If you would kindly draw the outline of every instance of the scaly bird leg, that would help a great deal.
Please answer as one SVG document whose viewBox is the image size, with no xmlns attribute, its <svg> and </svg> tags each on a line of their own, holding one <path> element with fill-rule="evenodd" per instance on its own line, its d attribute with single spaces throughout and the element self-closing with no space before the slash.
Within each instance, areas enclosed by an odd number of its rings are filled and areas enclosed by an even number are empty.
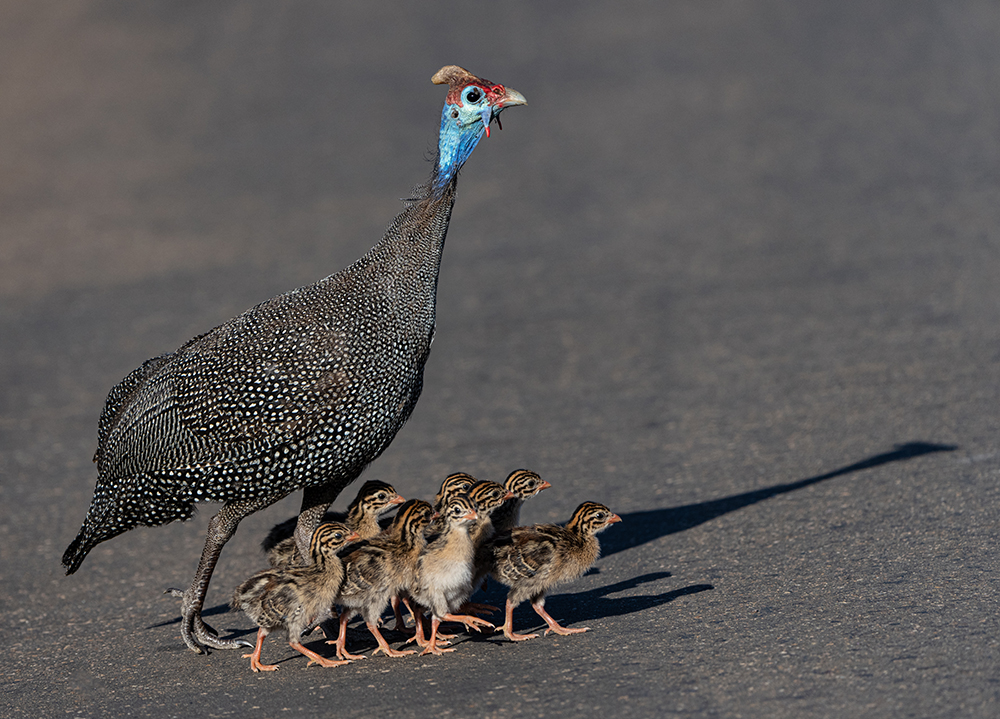
<svg viewBox="0 0 1000 719">
<path fill-rule="evenodd" d="M 296 640 L 290 640 L 289 645 L 298 652 L 309 658 L 310 661 L 307 663 L 307 667 L 315 663 L 324 667 L 334 667 L 341 666 L 351 663 L 348 661 L 338 661 L 325 658 L 307 648 Z"/>
<path fill-rule="evenodd" d="M 438 637 L 437 632 L 440 622 L 437 616 L 432 616 L 432 626 L 430 638 L 426 646 L 419 656 L 431 653 L 438 655 L 448 652 L 452 652 L 456 650 L 455 648 L 442 648 L 437 645 L 437 641 Z"/>
<path fill-rule="evenodd" d="M 416 630 L 407 626 L 402 613 L 402 606 L 405 605 L 414 621 L 416 627 L 416 616 L 414 611 L 408 600 L 404 597 L 402 598 L 398 595 L 394 595 L 391 600 L 391 604 L 395 619 L 395 625 L 392 630 L 396 632 L 408 635 L 412 637 Z"/>
<path fill-rule="evenodd" d="M 491 605 L 479 603 L 465 602 L 458 610 L 464 614 L 470 614 L 478 616 L 485 614 L 490 614 L 499 611 L 499 608 Z"/>
<path fill-rule="evenodd" d="M 202 621 L 201 613 L 209 583 L 223 547 L 235 532 L 240 520 L 258 507 L 250 508 L 237 503 L 225 505 L 209 522 L 206 543 L 193 581 L 188 590 L 182 593 L 181 613 L 182 617 L 181 626 L 182 636 L 187 646 L 196 653 L 204 653 L 206 648 L 225 649 L 234 649 L 245 646 L 254 646 L 245 640 L 225 640 L 217 637 L 215 632 Z"/>
<path fill-rule="evenodd" d="M 544 601 L 540 602 L 533 602 L 532 605 L 536 613 L 545 621 L 548 626 L 544 633 L 547 637 L 550 631 L 562 635 L 567 635 L 581 633 L 588 631 L 589 627 L 573 628 L 567 628 L 562 626 L 547 613 L 544 608 Z"/>
<path fill-rule="evenodd" d="M 252 671 L 256 672 L 265 671 L 277 671 L 278 665 L 265 665 L 260 662 L 260 656 L 262 648 L 262 642 L 269 632 L 262 627 L 258 630 L 256 646 L 253 652 L 249 654 L 244 654 L 242 658 L 251 658 L 250 664 Z"/>
<path fill-rule="evenodd" d="M 526 634 L 518 634 L 513 631 L 513 611 L 515 606 L 508 597 L 506 604 L 505 619 L 504 625 L 498 629 L 502 630 L 506 638 L 512 641 L 523 641 L 540 636 L 536 633 Z"/>
<path fill-rule="evenodd" d="M 402 657 L 415 653 L 415 650 L 395 650 L 390 647 L 380 632 L 377 626 L 370 622 L 365 622 L 369 630 L 375 638 L 379 646 L 373 652 L 372 657 L 380 651 L 391 657 Z"/>
<path fill-rule="evenodd" d="M 477 617 L 470 615 L 456 614 L 448 613 L 441 619 L 447 621 L 460 622 L 465 625 L 466 629 L 481 632 L 483 628 L 487 627 L 491 629 L 495 628 L 493 624 Z"/>
<path fill-rule="evenodd" d="M 340 614 L 339 629 L 337 639 L 333 641 L 329 640 L 325 643 L 335 645 L 337 657 L 341 659 L 351 660 L 368 658 L 364 655 L 357 655 L 348 653 L 345 647 L 346 643 L 347 624 L 353 615 L 353 611 L 345 610 Z"/>
</svg>

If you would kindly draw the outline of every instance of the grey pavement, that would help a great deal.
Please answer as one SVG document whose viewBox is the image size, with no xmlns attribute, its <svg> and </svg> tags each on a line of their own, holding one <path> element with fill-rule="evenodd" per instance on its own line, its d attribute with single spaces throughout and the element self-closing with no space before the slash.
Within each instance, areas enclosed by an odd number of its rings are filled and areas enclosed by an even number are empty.
<svg viewBox="0 0 1000 719">
<path fill-rule="evenodd" d="M 997 534 L 1000 456 L 1000 7 L 994 1 L 742 1 L 526 3 L 72 2 L 10 0 L 0 7 L 0 710 L 4 716 L 487 717 L 994 717 L 1000 715 Z M 179 638 L 179 604 L 162 590 L 191 581 L 212 506 L 188 523 L 132 531 L 96 548 L 75 576 L 64 577 L 58 560 L 83 520 L 95 483 L 96 425 L 107 391 L 136 366 L 268 297 L 336 271 L 367 250 L 429 169 L 444 94 L 428 78 L 451 62 L 522 91 L 530 105 L 504 113 L 504 129 L 480 145 L 463 173 L 440 278 L 438 329 L 423 395 L 411 420 L 366 476 L 391 481 L 404 496 L 429 496 L 448 471 L 497 479 L 518 466 L 534 469 L 554 485 L 524 507 L 525 521 L 564 521 L 580 500 L 604 501 L 625 519 L 602 535 L 606 554 L 588 575 L 557 590 L 546 605 L 556 618 L 591 632 L 514 644 L 495 636 L 464 637 L 447 657 L 371 658 L 335 669 L 310 668 L 275 635 L 264 652 L 281 670 L 257 676 L 238 652 L 190 653 Z M 226 635 L 252 636 L 249 619 L 225 610 L 232 588 L 264 563 L 257 545 L 270 525 L 295 513 L 297 497 L 246 520 L 223 554 L 209 594 L 207 618 Z M 542 624 L 526 605 L 514 616 L 519 631 Z M 352 646 L 367 652 L 375 643 L 356 630 Z"/>
</svg>

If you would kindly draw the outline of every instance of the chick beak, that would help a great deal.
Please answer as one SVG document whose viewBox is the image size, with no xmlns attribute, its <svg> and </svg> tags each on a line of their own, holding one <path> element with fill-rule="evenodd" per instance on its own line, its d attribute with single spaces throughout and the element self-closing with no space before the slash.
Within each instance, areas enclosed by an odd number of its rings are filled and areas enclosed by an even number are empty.
<svg viewBox="0 0 1000 719">
<path fill-rule="evenodd" d="M 551 487 L 552 485 L 547 481 L 543 480 L 541 485 L 540 486 L 538 491 L 540 491 Z"/>
<path fill-rule="evenodd" d="M 396 494 L 391 500 L 390 498 L 390 504 L 396 505 L 404 503 L 405 499 L 400 495 Z"/>
<path fill-rule="evenodd" d="M 505 501 L 511 499 L 516 498 L 517 495 L 510 491 L 507 491 L 505 495 L 501 498 Z"/>
<path fill-rule="evenodd" d="M 621 522 L 622 520 L 619 515 L 615 514 L 614 514 L 607 520 L 609 524 L 614 523 Z"/>
</svg>

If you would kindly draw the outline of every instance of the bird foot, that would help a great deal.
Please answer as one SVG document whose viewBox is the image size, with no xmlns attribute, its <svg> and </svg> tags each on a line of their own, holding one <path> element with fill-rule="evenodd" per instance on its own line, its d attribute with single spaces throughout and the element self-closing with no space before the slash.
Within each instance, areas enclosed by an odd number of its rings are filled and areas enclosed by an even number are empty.
<svg viewBox="0 0 1000 719">
<path fill-rule="evenodd" d="M 419 656 L 423 656 L 427 654 L 443 655 L 445 653 L 455 652 L 457 648 L 452 647 L 450 648 L 444 648 L 437 645 L 440 643 L 431 644 L 429 643 L 420 654 Z M 447 645 L 447 642 L 443 643 Z"/>
<path fill-rule="evenodd" d="M 388 646 L 384 647 L 379 646 L 375 649 L 372 654 L 373 657 L 381 651 L 389 657 L 397 658 L 415 654 L 417 650 L 395 650 Z"/>
<path fill-rule="evenodd" d="M 258 653 L 256 652 L 242 655 L 242 658 L 251 658 L 251 668 L 253 672 L 270 671 L 277 671 L 279 667 L 276 665 L 268 665 L 260 663 Z"/>
<path fill-rule="evenodd" d="M 573 628 L 567 628 L 557 624 L 546 629 L 544 633 L 546 636 L 551 632 L 561 635 L 568 635 L 582 633 L 589 631 L 589 627 Z"/>
<path fill-rule="evenodd" d="M 333 660 L 318 656 L 316 657 L 311 657 L 307 663 L 307 668 L 314 664 L 325 667 L 336 667 L 346 665 L 350 663 L 350 661 L 344 660 Z"/>
<path fill-rule="evenodd" d="M 491 623 L 473 615 L 448 614 L 443 617 L 444 620 L 456 622 L 460 622 L 465 625 L 466 629 L 481 632 L 483 628 L 495 629 L 495 626 Z"/>
<path fill-rule="evenodd" d="M 165 593 L 182 599 L 182 606 L 181 631 L 183 639 L 188 648 L 199 654 L 207 653 L 207 649 L 236 649 L 244 647 L 252 647 L 256 645 L 245 640 L 237 639 L 221 639 L 218 635 L 218 631 L 204 622 L 200 613 L 200 607 L 196 608 L 188 606 L 187 593 L 175 588 L 169 588 Z"/>
<path fill-rule="evenodd" d="M 366 655 L 351 654 L 344 648 L 338 645 L 336 653 L 338 658 L 344 660 L 354 660 L 367 659 Z M 337 646 L 338 642 L 335 640 L 329 640 L 324 643 Z"/>
<path fill-rule="evenodd" d="M 516 633 L 509 627 L 504 626 L 497 629 L 498 631 L 502 630 L 504 635 L 508 640 L 516 642 L 530 640 L 539 636 L 537 633 L 521 634 Z"/>
<path fill-rule="evenodd" d="M 458 610 L 464 613 L 477 616 L 485 614 L 491 614 L 499 611 L 499 608 L 491 605 L 479 603 L 464 603 Z"/>
</svg>

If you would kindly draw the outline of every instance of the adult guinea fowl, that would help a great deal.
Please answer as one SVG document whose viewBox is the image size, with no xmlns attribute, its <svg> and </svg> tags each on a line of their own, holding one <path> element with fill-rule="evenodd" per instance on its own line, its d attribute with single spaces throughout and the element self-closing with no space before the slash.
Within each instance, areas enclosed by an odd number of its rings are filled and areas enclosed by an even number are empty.
<svg viewBox="0 0 1000 719">
<path fill-rule="evenodd" d="M 432 177 L 390 225 L 382 239 L 353 265 L 312 285 L 270 299 L 169 353 L 146 361 L 111 390 L 99 422 L 96 460 L 99 476 L 91 506 L 80 532 L 62 557 L 68 575 L 77 570 L 91 548 L 138 525 L 155 526 L 192 517 L 196 501 L 216 501 L 225 503 L 209 522 L 207 539 L 194 579 L 182 596 L 182 637 L 192 651 L 246 645 L 244 641 L 223 639 L 200 618 L 208 586 L 222 549 L 243 518 L 300 489 L 305 490 L 294 535 L 301 555 L 308 556 L 310 538 L 330 504 L 387 446 L 410 415 L 421 392 L 423 372 L 434 330 L 437 277 L 460 169 L 503 108 L 527 102 L 520 93 L 478 77 L 457 66 L 445 66 L 432 77 L 434 83 L 448 85 Z"/>
</svg>

